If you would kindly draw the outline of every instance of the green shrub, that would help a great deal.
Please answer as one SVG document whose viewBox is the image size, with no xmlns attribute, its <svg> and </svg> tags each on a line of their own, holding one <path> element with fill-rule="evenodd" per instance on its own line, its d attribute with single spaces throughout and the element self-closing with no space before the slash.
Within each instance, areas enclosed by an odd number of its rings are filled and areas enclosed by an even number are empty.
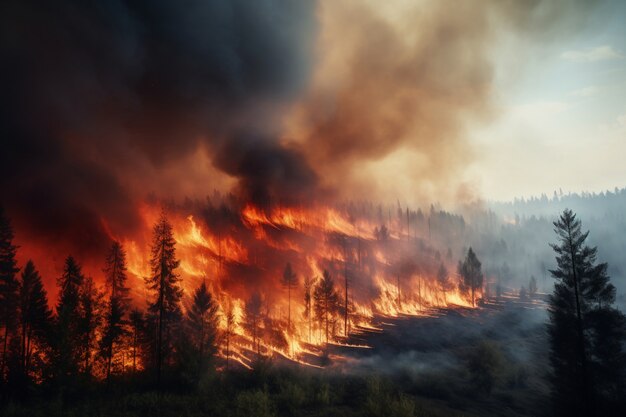
<svg viewBox="0 0 626 417">
<path fill-rule="evenodd" d="M 243 391 L 238 394 L 236 398 L 236 415 L 240 417 L 248 417 L 252 416 L 259 417 L 272 417 L 276 415 L 274 406 L 268 393 L 264 390 L 255 390 L 251 391 Z"/>
</svg>

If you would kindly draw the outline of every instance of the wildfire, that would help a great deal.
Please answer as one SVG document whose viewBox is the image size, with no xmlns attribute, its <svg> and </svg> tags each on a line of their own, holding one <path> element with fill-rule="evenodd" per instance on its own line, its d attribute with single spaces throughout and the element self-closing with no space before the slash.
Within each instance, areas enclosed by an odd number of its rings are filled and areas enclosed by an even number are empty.
<svg viewBox="0 0 626 417">
<path fill-rule="evenodd" d="M 376 232 L 381 225 L 369 218 L 350 215 L 339 209 L 327 207 L 305 209 L 289 207 L 278 207 L 268 211 L 246 204 L 234 219 L 217 227 L 201 216 L 174 209 L 168 215 L 173 227 L 181 281 L 187 296 L 203 279 L 212 290 L 220 305 L 220 327 L 223 334 L 228 334 L 228 342 L 223 341 L 219 356 L 249 368 L 257 354 L 276 355 L 307 365 L 316 367 L 327 343 L 356 348 L 368 348 L 352 341 L 350 337 L 362 332 L 381 331 L 374 323 L 376 316 L 396 317 L 400 315 L 421 316 L 432 314 L 433 309 L 457 306 L 472 307 L 456 285 L 443 289 L 434 276 L 438 263 L 428 258 L 417 267 L 400 269 L 396 266 L 415 255 L 417 235 L 413 240 L 402 229 L 398 222 L 388 221 L 386 235 Z M 140 278 L 149 275 L 149 243 L 140 244 L 140 239 L 124 239 L 130 272 Z M 316 305 L 314 290 L 319 283 L 324 270 L 328 270 L 334 281 L 333 309 L 329 313 L 328 323 L 322 324 Z M 256 329 L 250 328 L 245 305 L 254 292 L 261 293 L 263 301 Z M 299 283 L 289 292 L 280 284 L 285 263 L 291 262 Z M 157 208 L 142 207 L 141 212 L 147 225 L 157 217 Z M 307 276 L 311 288 L 305 289 L 302 282 Z M 326 325 L 329 330 L 328 340 L 325 331 Z"/>
</svg>

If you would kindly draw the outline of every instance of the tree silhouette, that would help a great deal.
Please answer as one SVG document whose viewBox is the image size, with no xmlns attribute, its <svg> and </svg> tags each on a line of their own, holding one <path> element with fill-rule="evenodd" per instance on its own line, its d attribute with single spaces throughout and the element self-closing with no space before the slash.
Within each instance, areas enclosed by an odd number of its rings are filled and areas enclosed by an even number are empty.
<svg viewBox="0 0 626 417">
<path fill-rule="evenodd" d="M 465 260 L 463 262 L 459 262 L 458 270 L 459 274 L 462 278 L 462 283 L 463 289 L 470 292 L 471 296 L 472 305 L 475 306 L 475 292 L 482 287 L 483 279 L 483 275 L 481 269 L 481 263 L 478 259 L 471 246 L 468 250 Z"/>
<path fill-rule="evenodd" d="M 57 281 L 57 285 L 60 289 L 56 309 L 57 315 L 54 335 L 53 372 L 59 380 L 61 389 L 77 375 L 81 358 L 82 322 L 80 291 L 85 279 L 80 266 L 72 256 L 68 256 L 65 261 L 63 272 Z"/>
<path fill-rule="evenodd" d="M 181 315 L 180 300 L 183 292 L 179 284 L 180 279 L 176 273 L 179 264 L 175 252 L 175 241 L 173 236 L 172 227 L 163 211 L 153 230 L 153 234 L 150 263 L 151 267 L 151 275 L 145 279 L 147 288 L 154 293 L 154 300 L 149 303 L 148 310 L 151 315 L 156 326 L 155 356 L 156 361 L 157 385 L 160 385 L 163 361 L 171 350 L 171 342 L 170 335 L 171 327 L 180 321 Z"/>
<path fill-rule="evenodd" d="M 581 222 L 571 210 L 565 210 L 554 223 L 559 242 L 551 245 L 556 254 L 557 268 L 550 271 L 556 281 L 553 293 L 550 298 L 548 331 L 550 342 L 550 358 L 552 366 L 552 393 L 557 414 L 575 416 L 610 415 L 620 409 L 624 412 L 624 398 L 625 359 L 622 344 L 626 339 L 625 320 L 624 315 L 612 306 L 615 299 L 615 288 L 609 282 L 606 263 L 597 263 L 597 248 L 585 245 L 589 232 L 581 232 Z"/>
<path fill-rule="evenodd" d="M 96 332 L 100 326 L 102 319 L 102 311 L 104 306 L 102 293 L 96 286 L 92 277 L 87 277 L 81 286 L 79 299 L 80 303 L 80 311 L 81 315 L 79 325 L 80 349 L 84 364 L 83 371 L 86 375 L 90 375 L 92 367 L 92 353 L 96 347 Z"/>
<path fill-rule="evenodd" d="M 18 284 L 16 279 L 16 275 L 19 271 L 15 257 L 17 248 L 13 243 L 14 234 L 10 221 L 6 215 L 2 206 L 0 206 L 0 325 L 3 329 L 2 361 L 0 371 L 0 380 L 4 381 L 6 376 L 7 356 L 9 341 L 15 330 L 17 307 L 17 298 Z"/>
<path fill-rule="evenodd" d="M 105 312 L 103 333 L 100 343 L 100 351 L 101 357 L 105 360 L 106 374 L 106 379 L 109 379 L 111 372 L 112 364 L 115 354 L 114 348 L 122 339 L 127 333 L 127 322 L 125 318 L 129 303 L 128 294 L 129 290 L 126 286 L 127 275 L 126 258 L 126 254 L 120 242 L 114 241 L 107 256 L 104 270 L 107 289 L 110 291 L 108 304 Z"/>
<path fill-rule="evenodd" d="M 329 326 L 334 316 L 338 309 L 338 295 L 335 290 L 334 286 L 334 282 L 328 271 L 324 270 L 322 278 L 314 290 L 315 312 L 318 320 L 325 330 L 326 343 L 329 341 Z"/>
<path fill-rule="evenodd" d="M 288 294 L 288 326 L 289 332 L 291 329 L 291 320 L 290 322 L 291 314 L 291 306 L 290 308 L 291 300 L 291 291 L 297 284 L 297 275 L 294 273 L 290 262 L 287 262 L 282 278 L 281 282 L 284 287 L 287 288 Z"/>
<path fill-rule="evenodd" d="M 143 339 L 143 335 L 145 331 L 145 322 L 143 313 L 137 309 L 133 309 L 129 315 L 129 323 L 131 330 L 131 335 L 132 339 L 131 343 L 132 355 L 132 364 L 133 374 L 136 373 L 137 367 L 137 362 L 138 350 L 142 343 Z"/>
<path fill-rule="evenodd" d="M 217 346 L 216 344 L 218 335 L 218 306 L 212 295 L 208 290 L 204 282 L 194 291 L 191 308 L 187 312 L 187 324 L 190 335 L 190 341 L 200 360 L 200 368 L 202 368 L 209 358 L 215 354 Z"/>
<path fill-rule="evenodd" d="M 19 294 L 18 298 L 19 306 L 18 322 L 20 330 L 20 369 L 21 373 L 25 378 L 29 378 L 32 350 L 37 349 L 41 351 L 47 349 L 48 341 L 52 324 L 52 312 L 49 308 L 47 294 L 45 290 L 40 276 L 33 262 L 29 260 L 22 272 L 19 284 Z"/>
</svg>

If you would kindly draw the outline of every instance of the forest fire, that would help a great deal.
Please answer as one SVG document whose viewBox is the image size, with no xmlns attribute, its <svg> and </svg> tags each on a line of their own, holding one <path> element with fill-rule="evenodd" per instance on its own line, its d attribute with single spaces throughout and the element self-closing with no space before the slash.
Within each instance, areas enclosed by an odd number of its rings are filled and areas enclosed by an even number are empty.
<svg viewBox="0 0 626 417">
<path fill-rule="evenodd" d="M 440 254 L 449 248 L 435 249 L 435 243 L 429 244 L 418 216 L 413 212 L 398 210 L 398 216 L 384 216 L 370 204 L 329 207 L 275 207 L 266 211 L 250 204 L 227 206 L 223 201 L 220 208 L 210 206 L 178 207 L 172 205 L 163 210 L 159 204 L 143 204 L 139 210 L 145 225 L 144 235 L 133 237 L 111 237 L 122 242 L 126 252 L 134 303 L 139 306 L 148 301 L 143 282 L 150 273 L 150 230 L 163 211 L 172 225 L 181 286 L 184 290 L 183 305 L 188 308 L 190 294 L 204 282 L 219 304 L 220 357 L 249 368 L 257 355 L 277 355 L 307 365 L 318 366 L 326 343 L 365 348 L 351 341 L 351 335 L 376 328 L 372 320 L 377 316 L 427 316 L 435 309 L 456 306 L 472 307 L 471 297 L 460 289 L 455 269 L 451 258 L 444 259 Z M 322 296 L 315 293 L 321 285 L 325 272 L 330 278 L 332 303 L 325 310 L 318 307 Z M 287 262 L 293 273 L 293 280 L 287 286 L 284 277 Z"/>
</svg>

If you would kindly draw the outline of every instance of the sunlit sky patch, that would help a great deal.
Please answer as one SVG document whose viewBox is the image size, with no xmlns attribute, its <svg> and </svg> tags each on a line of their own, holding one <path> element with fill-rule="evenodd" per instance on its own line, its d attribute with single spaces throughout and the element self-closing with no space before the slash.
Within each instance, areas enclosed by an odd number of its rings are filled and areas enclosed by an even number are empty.
<svg viewBox="0 0 626 417">
<path fill-rule="evenodd" d="M 485 198 L 493 200 L 502 200 L 545 193 L 551 195 L 554 190 L 573 191 L 599 191 L 626 186 L 626 30 L 626 2 L 608 2 L 597 9 L 580 28 L 576 28 L 568 36 L 550 41 L 525 45 L 516 44 L 524 62 L 515 61 L 516 52 L 502 48 L 496 56 L 497 74 L 494 91 L 500 112 L 498 117 L 485 125 L 472 129 L 472 139 L 478 147 L 480 156 L 468 170 L 468 178 L 477 182 Z"/>
</svg>

